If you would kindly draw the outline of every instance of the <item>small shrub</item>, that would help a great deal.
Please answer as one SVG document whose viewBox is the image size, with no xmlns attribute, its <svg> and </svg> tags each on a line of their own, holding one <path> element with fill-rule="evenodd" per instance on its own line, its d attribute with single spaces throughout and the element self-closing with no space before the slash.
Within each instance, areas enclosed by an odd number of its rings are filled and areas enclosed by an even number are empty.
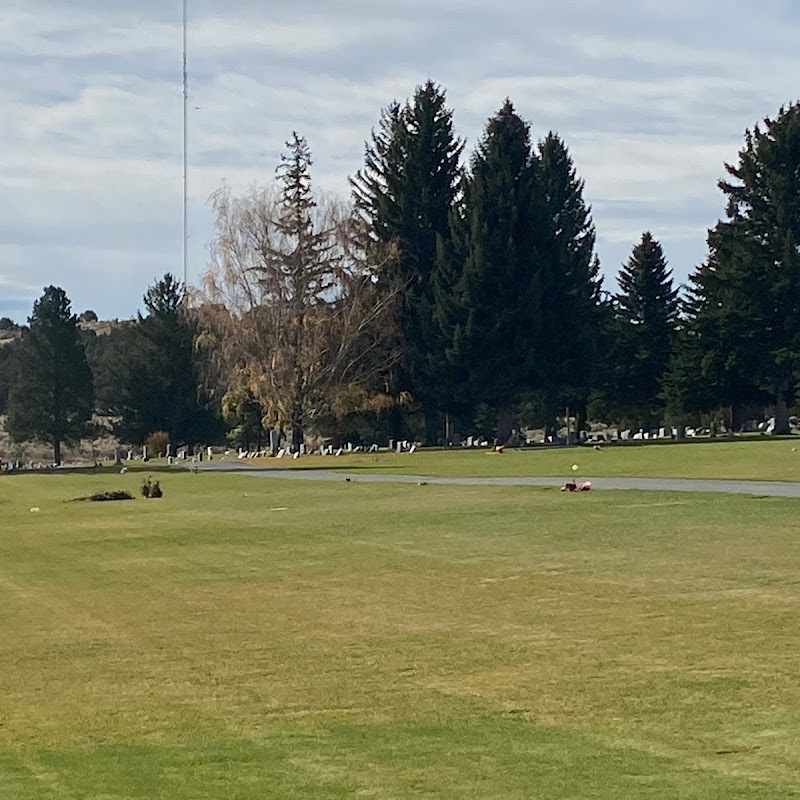
<svg viewBox="0 0 800 800">
<path fill-rule="evenodd" d="M 96 502 L 126 500 L 132 500 L 135 498 L 129 492 L 120 490 L 116 491 L 110 491 L 98 493 L 84 497 L 75 498 L 75 501 L 81 502 L 84 501 L 92 501 Z"/>
<path fill-rule="evenodd" d="M 168 432 L 161 430 L 150 433 L 145 439 L 144 443 L 147 447 L 149 457 L 161 457 L 166 455 L 170 442 L 170 436 Z"/>
<path fill-rule="evenodd" d="M 149 475 L 141 484 L 141 493 L 144 498 L 160 498 L 163 496 L 163 492 L 158 481 L 153 481 Z"/>
<path fill-rule="evenodd" d="M 88 500 L 97 502 L 102 501 L 132 500 L 135 498 L 128 491 L 110 491 L 108 492 L 97 493 L 90 496 Z"/>
</svg>

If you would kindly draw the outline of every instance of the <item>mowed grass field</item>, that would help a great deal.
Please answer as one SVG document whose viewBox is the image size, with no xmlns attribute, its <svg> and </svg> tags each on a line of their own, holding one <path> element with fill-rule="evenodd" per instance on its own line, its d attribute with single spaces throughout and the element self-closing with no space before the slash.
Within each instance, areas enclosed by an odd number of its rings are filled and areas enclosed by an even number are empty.
<svg viewBox="0 0 800 800">
<path fill-rule="evenodd" d="M 72 504 L 68 499 L 101 490 L 139 487 L 136 474 L 2 477 L 0 489 L 0 799 L 25 800 L 376 798 L 410 798 L 784 800 L 800 794 L 800 505 L 791 499 L 631 492 L 561 493 L 554 489 L 287 482 L 221 474 L 162 474 L 163 500 Z"/>
<path fill-rule="evenodd" d="M 580 477 L 640 477 L 734 479 L 800 481 L 800 435 L 797 439 L 745 438 L 733 440 L 695 441 L 680 443 L 605 445 L 599 451 L 590 446 L 517 450 L 509 449 L 500 456 L 485 449 L 419 450 L 413 453 L 344 454 L 340 456 L 308 456 L 298 460 L 267 458 L 251 460 L 250 464 L 275 468 L 307 469 L 312 468 L 348 469 L 356 472 L 382 472 L 413 475 L 478 477 L 483 476 L 574 476 L 571 465 L 578 464 Z"/>
</svg>

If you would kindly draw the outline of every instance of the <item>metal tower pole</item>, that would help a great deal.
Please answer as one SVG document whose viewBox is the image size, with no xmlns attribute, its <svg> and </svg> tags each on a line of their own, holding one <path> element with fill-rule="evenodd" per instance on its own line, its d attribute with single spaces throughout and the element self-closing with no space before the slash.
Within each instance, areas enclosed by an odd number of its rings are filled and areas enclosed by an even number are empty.
<svg viewBox="0 0 800 800">
<path fill-rule="evenodd" d="M 182 40 L 183 46 L 183 161 L 183 277 L 184 287 L 188 286 L 188 264 L 189 260 L 188 243 L 189 238 L 188 213 L 188 79 L 187 56 L 187 0 L 183 0 Z"/>
</svg>

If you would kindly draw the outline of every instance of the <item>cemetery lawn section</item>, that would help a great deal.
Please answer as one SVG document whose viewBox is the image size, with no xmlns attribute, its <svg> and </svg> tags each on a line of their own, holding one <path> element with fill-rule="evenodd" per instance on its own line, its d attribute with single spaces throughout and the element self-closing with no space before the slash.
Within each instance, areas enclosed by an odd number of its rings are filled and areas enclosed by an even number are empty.
<svg viewBox="0 0 800 800">
<path fill-rule="evenodd" d="M 556 489 L 283 481 L 222 474 L 161 474 L 162 500 L 70 503 L 70 498 L 119 489 L 138 493 L 139 475 L 0 476 L 0 799 L 5 800 L 264 800 L 358 798 L 673 800 L 785 800 L 800 796 L 800 504 L 790 499 L 651 492 L 561 493 Z"/>
<path fill-rule="evenodd" d="M 646 477 L 800 481 L 800 438 L 771 440 L 762 438 L 679 443 L 608 445 L 596 450 L 591 446 L 552 448 L 508 449 L 501 455 L 482 449 L 454 448 L 450 450 L 424 449 L 412 453 L 344 454 L 340 456 L 308 456 L 297 460 L 268 458 L 254 459 L 248 463 L 271 468 L 315 468 L 347 469 L 356 472 L 379 472 L 431 476 L 488 477 L 511 476 L 575 476 L 570 466 L 577 464 L 579 477 Z"/>
</svg>

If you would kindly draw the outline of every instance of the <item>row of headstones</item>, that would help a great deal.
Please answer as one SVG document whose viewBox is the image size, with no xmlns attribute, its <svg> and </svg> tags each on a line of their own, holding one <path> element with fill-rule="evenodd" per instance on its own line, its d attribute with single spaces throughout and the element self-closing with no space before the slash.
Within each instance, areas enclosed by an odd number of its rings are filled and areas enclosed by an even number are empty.
<svg viewBox="0 0 800 800">
<path fill-rule="evenodd" d="M 409 440 L 400 440 L 396 441 L 390 438 L 389 443 L 389 449 L 397 453 L 408 452 L 412 453 L 415 452 L 417 445 Z"/>
<path fill-rule="evenodd" d="M 373 453 L 378 452 L 380 448 L 377 444 L 373 444 L 367 447 L 359 445 L 354 447 L 351 442 L 344 446 L 336 447 L 332 445 L 326 446 L 324 445 L 320 447 L 319 454 L 325 456 L 329 455 L 340 456 L 345 453 Z"/>
<path fill-rule="evenodd" d="M 276 451 L 272 451 L 268 449 L 252 450 L 248 450 L 244 448 L 239 448 L 237 456 L 237 459 L 266 457 L 274 455 L 281 458 L 288 455 L 299 457 L 301 455 L 305 455 L 310 452 L 309 448 L 303 443 L 296 452 L 291 446 L 285 446 L 281 447 Z"/>
<path fill-rule="evenodd" d="M 619 438 L 624 441 L 631 440 L 665 439 L 670 438 L 674 439 L 681 438 L 679 429 L 675 427 L 670 428 L 662 427 L 657 430 L 649 431 L 645 431 L 641 429 L 635 432 L 628 430 L 620 431 Z M 691 428 L 686 428 L 684 432 L 686 436 L 691 437 L 695 436 L 696 431 Z"/>
<path fill-rule="evenodd" d="M 140 459 L 145 462 L 149 460 L 151 456 L 148 447 L 144 445 L 140 456 L 137 456 L 133 450 L 128 450 L 124 455 L 122 449 L 118 448 L 115 451 L 115 464 L 118 465 L 122 464 L 123 458 L 128 461 L 138 460 Z M 168 445 L 167 450 L 165 455 L 169 464 L 173 464 L 177 461 L 187 461 L 189 457 L 188 449 L 182 448 L 176 452 L 172 445 Z M 211 447 L 202 447 L 197 449 L 197 454 L 191 457 L 193 462 L 213 459 L 213 451 Z"/>
<path fill-rule="evenodd" d="M 24 470 L 39 470 L 52 467 L 54 465 L 50 464 L 46 465 L 40 462 L 30 462 L 26 464 L 17 460 L 4 462 L 0 459 L 0 471 L 4 471 L 8 472 Z"/>
<path fill-rule="evenodd" d="M 367 446 L 348 444 L 338 447 L 331 445 L 322 445 L 317 452 L 323 456 L 333 455 L 339 456 L 345 453 L 374 453 L 379 452 L 380 448 L 378 444 Z M 297 450 L 289 446 L 279 448 L 274 454 L 279 459 L 288 456 L 295 458 L 316 452 L 303 443 Z M 255 450 L 249 451 L 240 447 L 236 459 L 267 457 L 273 455 L 270 450 Z M 405 441 L 396 443 L 397 453 L 406 450 L 412 453 L 416 449 L 415 445 Z"/>
</svg>

